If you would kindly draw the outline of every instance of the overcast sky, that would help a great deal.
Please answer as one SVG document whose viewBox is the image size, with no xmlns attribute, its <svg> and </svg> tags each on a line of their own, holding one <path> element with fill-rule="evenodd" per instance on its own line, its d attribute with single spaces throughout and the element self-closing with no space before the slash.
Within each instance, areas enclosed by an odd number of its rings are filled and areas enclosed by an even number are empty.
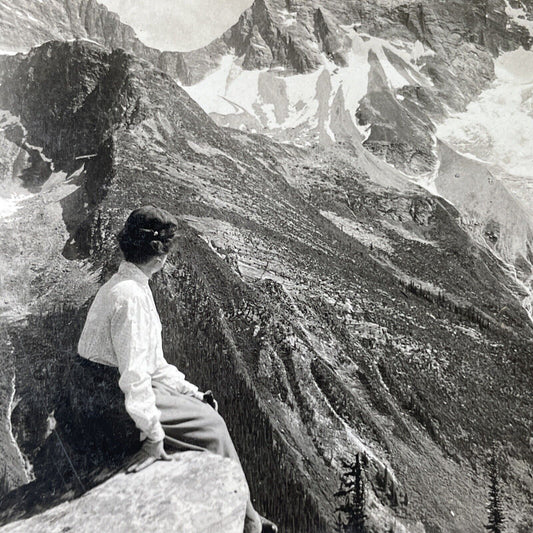
<svg viewBox="0 0 533 533">
<path fill-rule="evenodd" d="M 237 21 L 240 14 L 251 5 L 252 0 L 98 0 L 111 10 L 119 14 L 122 21 L 134 28 L 139 38 L 147 45 L 163 50 L 183 51 L 195 49 L 207 44 L 220 35 Z"/>
</svg>

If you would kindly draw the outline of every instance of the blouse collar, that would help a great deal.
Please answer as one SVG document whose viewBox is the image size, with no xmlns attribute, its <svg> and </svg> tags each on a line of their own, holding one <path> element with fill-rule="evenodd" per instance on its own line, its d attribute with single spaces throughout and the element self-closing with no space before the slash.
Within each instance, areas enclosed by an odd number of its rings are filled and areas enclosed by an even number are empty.
<svg viewBox="0 0 533 533">
<path fill-rule="evenodd" d="M 127 261 L 122 261 L 119 267 L 118 272 L 120 275 L 128 279 L 132 279 L 136 281 L 142 285 L 148 285 L 149 278 L 139 267 L 132 263 Z"/>
</svg>

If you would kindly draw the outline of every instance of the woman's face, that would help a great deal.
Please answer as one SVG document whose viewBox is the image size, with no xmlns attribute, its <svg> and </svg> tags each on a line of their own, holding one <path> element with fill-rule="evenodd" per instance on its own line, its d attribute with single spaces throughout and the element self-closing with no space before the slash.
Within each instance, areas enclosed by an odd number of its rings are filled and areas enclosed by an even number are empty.
<svg viewBox="0 0 533 533">
<path fill-rule="evenodd" d="M 138 265 L 149 277 L 158 272 L 162 269 L 166 262 L 168 254 L 164 254 L 166 255 L 156 256 L 151 259 L 143 265 Z"/>
<path fill-rule="evenodd" d="M 168 254 L 166 254 L 162 256 L 159 256 L 155 259 L 157 260 L 155 266 L 158 269 L 153 271 L 155 272 L 153 273 L 160 271 L 164 266 L 167 260 L 168 256 Z"/>
</svg>

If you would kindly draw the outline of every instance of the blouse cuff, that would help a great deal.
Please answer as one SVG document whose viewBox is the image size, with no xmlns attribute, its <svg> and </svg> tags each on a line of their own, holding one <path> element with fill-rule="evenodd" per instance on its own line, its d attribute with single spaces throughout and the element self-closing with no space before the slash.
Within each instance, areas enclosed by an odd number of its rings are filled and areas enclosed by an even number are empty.
<svg viewBox="0 0 533 533">
<path fill-rule="evenodd" d="M 204 401 L 204 393 L 199 391 L 194 391 L 196 392 L 193 392 L 192 396 L 201 401 Z"/>
<path fill-rule="evenodd" d="M 145 437 L 151 440 L 151 441 L 158 442 L 164 439 L 165 437 L 165 433 L 160 423 L 156 424 L 151 430 L 144 433 Z"/>
</svg>

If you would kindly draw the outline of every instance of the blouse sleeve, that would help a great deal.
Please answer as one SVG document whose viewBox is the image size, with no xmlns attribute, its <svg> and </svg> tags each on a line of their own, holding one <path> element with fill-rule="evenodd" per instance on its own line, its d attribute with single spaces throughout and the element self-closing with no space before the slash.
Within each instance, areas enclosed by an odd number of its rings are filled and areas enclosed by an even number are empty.
<svg viewBox="0 0 533 533">
<path fill-rule="evenodd" d="M 150 439 L 156 441 L 162 440 L 165 434 L 160 422 L 160 413 L 156 406 L 155 396 L 152 389 L 151 378 L 147 367 L 150 347 L 149 342 L 149 332 L 145 331 L 149 323 L 145 315 L 145 311 L 140 300 L 134 297 L 129 297 L 117 301 L 111 321 L 111 335 L 113 347 L 116 354 L 120 376 L 119 385 L 125 396 L 125 408 L 139 429 Z"/>
<path fill-rule="evenodd" d="M 203 393 L 199 392 L 198 387 L 192 384 L 186 380 L 184 374 L 178 370 L 175 366 L 166 362 L 162 356 L 159 361 L 158 367 L 153 375 L 153 379 L 180 393 L 196 397 L 201 400 L 203 399 Z"/>
</svg>

